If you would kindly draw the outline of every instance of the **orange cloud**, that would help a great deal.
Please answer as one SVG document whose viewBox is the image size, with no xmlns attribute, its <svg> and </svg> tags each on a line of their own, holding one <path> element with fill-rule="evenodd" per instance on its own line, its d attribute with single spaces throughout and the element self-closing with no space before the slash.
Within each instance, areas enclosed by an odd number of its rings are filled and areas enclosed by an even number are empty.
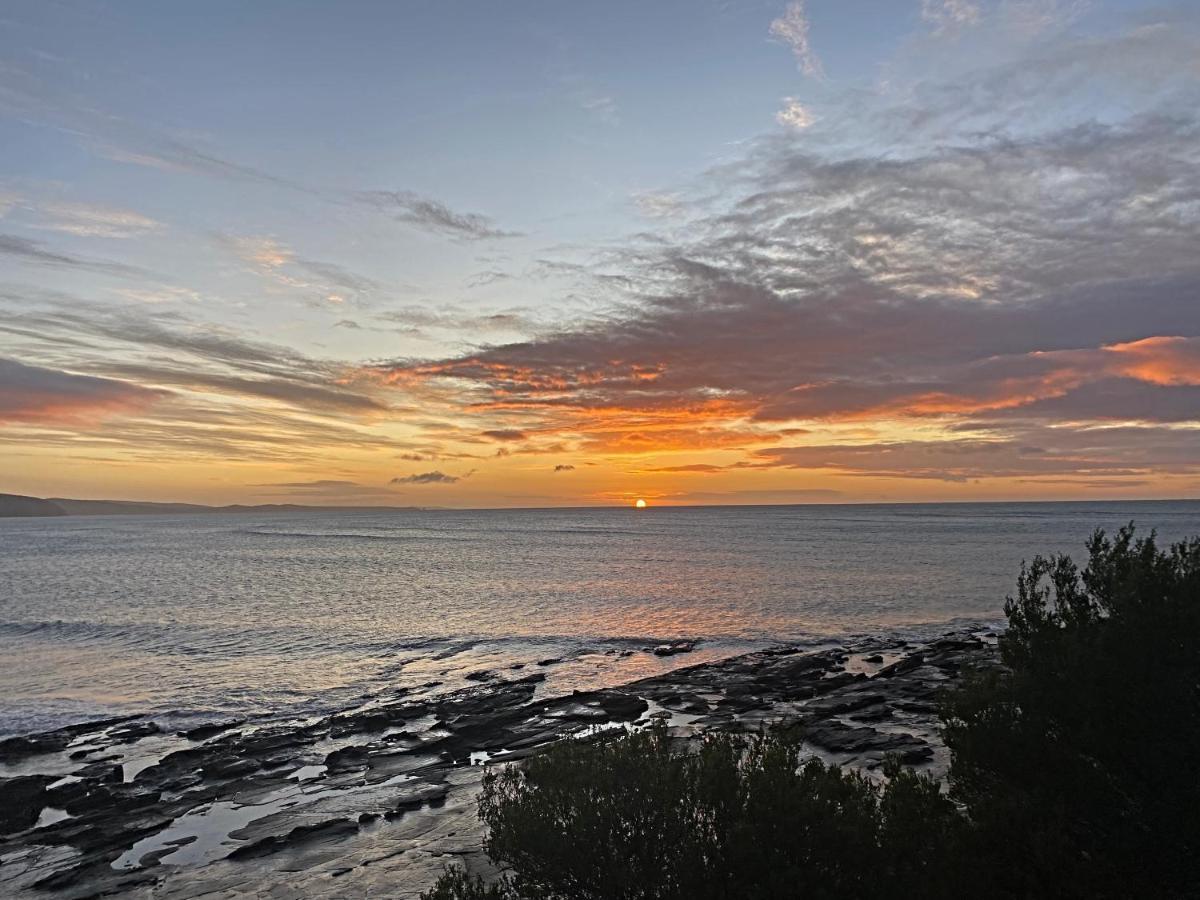
<svg viewBox="0 0 1200 900">
<path fill-rule="evenodd" d="M 1107 345 L 1103 352 L 1116 359 L 1110 362 L 1111 369 L 1119 374 L 1157 385 L 1200 385 L 1200 337 L 1158 336 L 1131 342 Z"/>
<path fill-rule="evenodd" d="M 68 373 L 57 370 L 23 364 L 14 360 L 0 359 L 0 422 L 34 424 L 74 423 L 102 418 L 108 415 L 137 411 L 152 404 L 164 396 L 164 392 L 146 388 L 124 381 Z"/>
</svg>

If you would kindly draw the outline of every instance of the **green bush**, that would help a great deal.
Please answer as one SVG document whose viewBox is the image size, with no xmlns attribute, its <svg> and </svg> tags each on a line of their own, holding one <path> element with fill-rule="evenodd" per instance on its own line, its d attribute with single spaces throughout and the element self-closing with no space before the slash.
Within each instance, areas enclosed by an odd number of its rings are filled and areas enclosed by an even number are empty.
<svg viewBox="0 0 1200 900">
<path fill-rule="evenodd" d="M 1088 543 L 1089 563 L 1081 573 L 1067 556 L 1038 557 L 1021 571 L 1017 596 L 1005 603 L 1009 627 L 1000 642 L 1002 670 L 969 677 L 943 700 L 944 735 L 952 756 L 949 798 L 935 781 L 889 764 L 882 786 L 814 759 L 802 760 L 796 743 L 783 732 L 751 738 L 709 734 L 694 751 L 681 750 L 660 727 L 616 738 L 565 742 L 517 766 L 487 773 L 479 803 L 489 857 L 509 873 L 501 884 L 488 886 L 456 869 L 448 872 L 426 900 L 649 900 L 800 897 L 815 898 L 1056 898 L 1200 897 L 1200 781 L 1193 768 L 1200 755 L 1200 537 L 1161 552 L 1152 537 L 1136 539 L 1131 525 L 1111 539 L 1098 531 Z"/>
<path fill-rule="evenodd" d="M 810 898 L 875 898 L 882 883 L 895 892 L 936 897 L 950 865 L 959 816 L 934 781 L 894 768 L 886 787 L 813 759 L 801 761 L 796 741 L 777 733 L 748 739 L 720 733 L 706 737 L 695 752 L 680 751 L 659 727 L 613 739 L 564 743 L 530 759 L 523 768 L 507 767 L 487 773 L 478 805 L 489 832 L 485 848 L 491 859 L 511 872 L 503 896 L 531 900 L 611 900 L 618 898 L 713 898 L 794 896 L 799 890 Z M 444 892 L 427 898 L 472 898 L 480 894 Z M 440 890 L 463 877 L 458 871 L 446 876 Z"/>
<path fill-rule="evenodd" d="M 1110 538 L 1098 531 L 1088 543 L 1089 562 L 1081 573 L 1067 556 L 1038 557 L 1021 570 L 1017 596 L 1005 604 L 1009 627 L 999 642 L 1006 673 L 970 680 L 944 704 L 945 738 L 952 755 L 952 795 L 967 806 L 976 829 L 976 856 L 987 865 L 999 893 L 1009 896 L 1120 897 L 1200 897 L 1200 780 L 1194 771 L 1200 749 L 1200 537 L 1160 551 L 1152 536 L 1138 540 L 1131 525 Z"/>
<path fill-rule="evenodd" d="M 488 884 L 480 876 L 467 874 L 461 867 L 448 867 L 432 890 L 421 894 L 422 900 L 508 900 L 512 897 L 507 882 Z"/>
</svg>

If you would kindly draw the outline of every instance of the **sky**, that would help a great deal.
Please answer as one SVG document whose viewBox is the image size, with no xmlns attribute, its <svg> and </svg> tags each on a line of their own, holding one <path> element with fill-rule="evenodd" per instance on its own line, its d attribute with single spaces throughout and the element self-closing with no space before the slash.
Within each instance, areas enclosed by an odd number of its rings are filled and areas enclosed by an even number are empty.
<svg viewBox="0 0 1200 900">
<path fill-rule="evenodd" d="M 1200 5 L 1104 0 L 694 0 L 687 2 L 201 2 L 9 0 L 0 12 L 0 492 L 48 496 L 205 502 L 506 507 L 609 504 L 707 504 L 1200 497 Z"/>
</svg>

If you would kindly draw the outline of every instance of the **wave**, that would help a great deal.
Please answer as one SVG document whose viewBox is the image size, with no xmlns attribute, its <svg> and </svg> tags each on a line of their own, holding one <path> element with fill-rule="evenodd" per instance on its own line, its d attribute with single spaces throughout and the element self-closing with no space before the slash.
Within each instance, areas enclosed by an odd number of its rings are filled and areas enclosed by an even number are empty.
<svg viewBox="0 0 1200 900">
<path fill-rule="evenodd" d="M 447 534 L 443 532 L 424 534 L 370 534 L 358 532 L 315 532 L 247 528 L 235 529 L 232 533 L 237 534 L 258 536 L 318 540 L 327 539 L 340 540 L 344 539 L 404 542 L 435 540 L 439 542 L 446 541 L 466 541 L 471 539 Z"/>
</svg>

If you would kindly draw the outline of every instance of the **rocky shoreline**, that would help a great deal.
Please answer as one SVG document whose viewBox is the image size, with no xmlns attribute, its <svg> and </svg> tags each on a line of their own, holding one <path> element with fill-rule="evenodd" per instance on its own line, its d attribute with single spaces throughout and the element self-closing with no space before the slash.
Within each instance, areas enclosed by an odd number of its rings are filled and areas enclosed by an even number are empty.
<svg viewBox="0 0 1200 900">
<path fill-rule="evenodd" d="M 681 741 L 717 728 L 750 731 L 776 725 L 801 725 L 807 750 L 829 761 L 875 773 L 888 754 L 940 775 L 948 762 L 937 734 L 937 694 L 965 669 L 998 665 L 993 632 L 971 628 L 919 643 L 876 637 L 824 648 L 780 647 L 683 668 L 614 688 L 546 698 L 537 690 L 556 660 L 545 659 L 540 670 L 439 695 L 429 690 L 398 691 L 364 706 L 305 722 L 277 724 L 219 721 L 170 735 L 142 717 L 125 717 L 0 741 L 0 893 L 6 897 L 271 898 L 418 897 L 454 859 L 486 872 L 474 801 L 484 766 L 519 760 L 557 740 L 661 719 Z M 680 642 L 647 649 L 653 653 L 687 653 L 695 644 Z"/>
</svg>

